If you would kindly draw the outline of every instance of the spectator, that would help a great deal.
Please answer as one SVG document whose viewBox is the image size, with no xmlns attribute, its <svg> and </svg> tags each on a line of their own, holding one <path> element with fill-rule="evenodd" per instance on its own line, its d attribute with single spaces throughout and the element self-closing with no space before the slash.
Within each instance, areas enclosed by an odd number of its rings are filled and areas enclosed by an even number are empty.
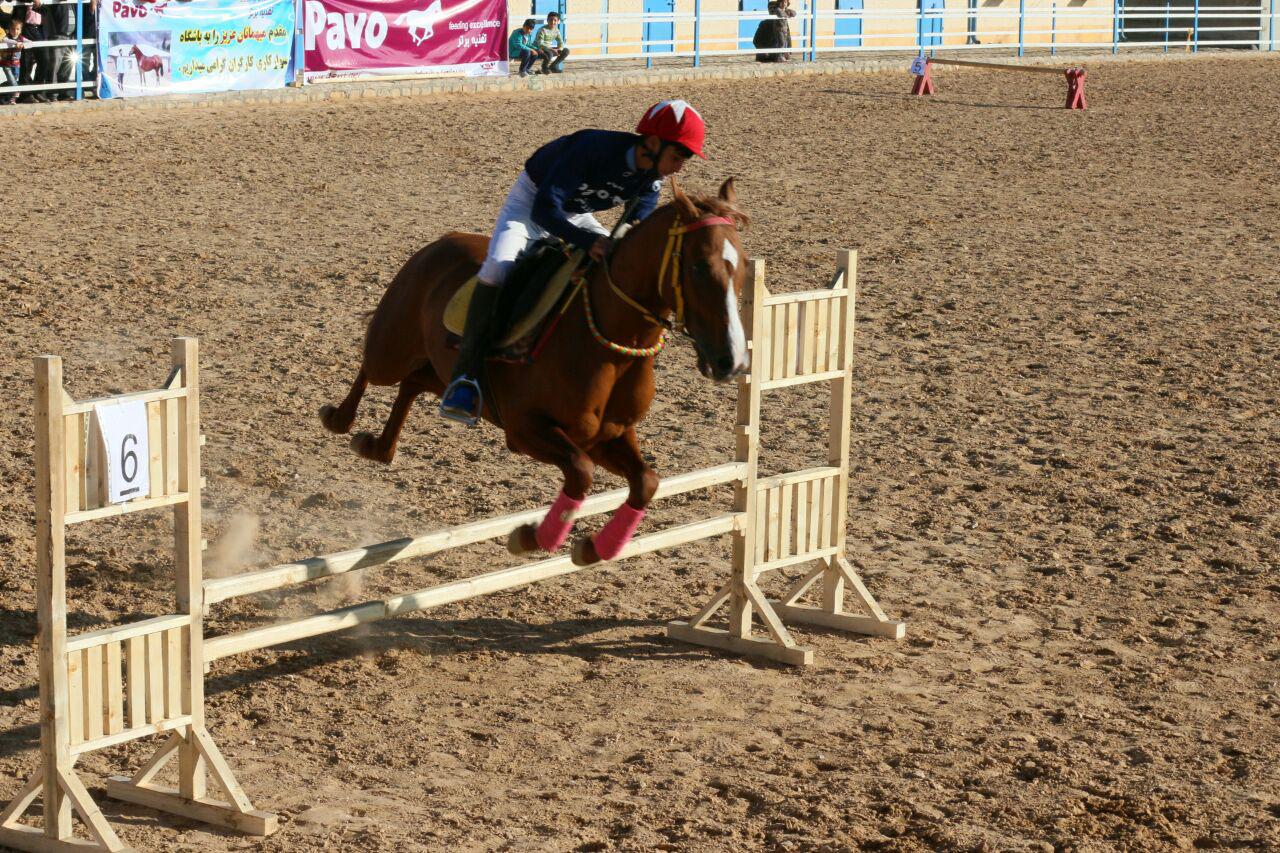
<svg viewBox="0 0 1280 853">
<path fill-rule="evenodd" d="M 509 39 L 509 59 L 520 61 L 519 72 L 519 77 L 526 77 L 541 52 L 535 47 L 533 34 L 536 23 L 535 19 L 530 18 L 525 20 L 521 28 L 514 30 Z"/>
<path fill-rule="evenodd" d="M 50 84 L 73 82 L 75 74 L 75 46 L 69 45 L 45 49 L 49 58 L 48 66 L 41 74 L 42 82 Z M 46 37 L 51 40 L 65 40 L 74 41 L 76 24 L 76 5 L 68 3 L 57 3 L 49 6 L 45 14 Z M 74 100 L 74 92 L 68 89 L 50 91 L 47 96 L 51 101 L 66 100 Z"/>
<path fill-rule="evenodd" d="M 780 52 L 756 53 L 757 62 L 777 62 L 790 60 L 790 55 L 786 52 L 792 45 L 788 19 L 795 17 L 795 12 L 789 8 L 790 0 L 771 0 L 768 4 L 768 14 L 773 17 L 760 22 L 753 39 L 753 45 L 759 50 L 771 50 Z"/>
<path fill-rule="evenodd" d="M 20 73 L 20 58 L 25 40 L 22 35 L 22 21 L 15 15 L 8 21 L 5 31 L 5 37 L 0 39 L 0 73 L 3 77 L 4 87 L 15 87 L 19 85 Z M 2 98 L 0 102 L 7 105 L 15 103 L 17 99 L 17 92 Z"/>
<path fill-rule="evenodd" d="M 557 12 L 552 12 L 547 15 L 546 24 L 537 31 L 534 41 L 537 48 L 541 53 L 542 63 L 541 69 L 543 74 L 552 73 L 562 73 L 562 65 L 570 52 L 565 45 L 564 39 L 559 28 L 560 16 Z"/>
<path fill-rule="evenodd" d="M 20 72 L 20 85 L 38 85 L 43 81 L 39 78 L 43 68 L 48 66 L 50 49 L 37 47 L 26 47 L 21 51 Z M 22 34 L 26 42 L 39 42 L 45 39 L 42 14 L 38 10 L 41 6 L 41 0 L 32 0 L 31 4 L 15 4 L 13 16 L 23 22 Z M 47 102 L 46 96 L 39 92 L 27 92 L 19 96 L 19 102 Z"/>
</svg>

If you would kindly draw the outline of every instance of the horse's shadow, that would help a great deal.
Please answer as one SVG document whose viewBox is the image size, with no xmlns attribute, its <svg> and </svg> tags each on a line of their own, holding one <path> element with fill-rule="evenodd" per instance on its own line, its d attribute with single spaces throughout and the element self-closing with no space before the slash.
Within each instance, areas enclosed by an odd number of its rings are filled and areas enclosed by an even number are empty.
<svg viewBox="0 0 1280 853">
<path fill-rule="evenodd" d="M 303 640 L 274 647 L 284 652 L 306 652 L 206 679 L 207 692 L 214 693 L 237 689 L 259 681 L 303 672 L 358 655 L 380 654 L 397 650 L 413 650 L 438 658 L 469 651 L 508 652 L 520 655 L 560 655 L 590 662 L 605 658 L 636 660 L 694 660 L 706 657 L 709 651 L 667 642 L 662 632 L 663 625 L 650 620 L 601 618 L 569 619 L 535 625 L 508 619 L 484 617 L 450 620 L 399 617 L 392 622 L 370 625 L 362 634 Z M 590 637 L 624 628 L 653 630 L 650 635 L 618 638 Z"/>
<path fill-rule="evenodd" d="M 482 617 L 452 620 L 402 617 L 367 626 L 362 633 L 304 639 L 272 648 L 288 653 L 268 662 L 205 678 L 206 696 L 246 689 L 257 683 L 303 673 L 352 657 L 411 649 L 437 658 L 469 651 L 508 652 L 521 655 L 551 654 L 572 657 L 589 662 L 607 658 L 638 660 L 699 660 L 715 652 L 670 642 L 662 635 L 662 623 L 641 619 L 588 618 L 563 620 L 535 625 L 508 619 Z M 15 755 L 38 748 L 39 726 L 35 723 L 0 731 L 0 756 Z M 0 691 L 0 708 L 39 697 L 36 686 Z M 596 635 L 623 629 L 653 629 L 643 636 L 591 638 Z M 766 662 L 752 662 L 763 667 L 775 666 Z"/>
<path fill-rule="evenodd" d="M 38 630 L 38 616 L 36 610 L 29 608 L 16 608 L 0 606 L 0 626 L 4 626 L 0 633 L 0 647 L 30 647 L 34 655 L 36 649 L 35 640 Z M 79 612 L 70 612 L 67 616 L 67 626 L 69 634 L 75 634 L 107 627 L 102 618 L 91 614 Z M 118 618 L 119 623 L 126 623 L 132 620 L 150 618 L 151 614 L 139 613 L 123 613 Z"/>
</svg>

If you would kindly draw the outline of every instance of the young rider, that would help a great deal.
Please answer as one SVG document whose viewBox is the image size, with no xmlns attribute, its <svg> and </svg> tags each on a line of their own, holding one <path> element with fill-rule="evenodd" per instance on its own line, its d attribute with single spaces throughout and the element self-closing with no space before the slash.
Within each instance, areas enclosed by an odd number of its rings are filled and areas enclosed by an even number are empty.
<svg viewBox="0 0 1280 853">
<path fill-rule="evenodd" d="M 586 129 L 557 139 L 539 148 L 527 161 L 500 211 L 468 310 L 461 346 L 451 381 L 442 398 L 439 411 L 445 417 L 469 424 L 476 423 L 483 407 L 478 379 L 489 342 L 490 322 L 497 295 L 517 257 L 532 241 L 552 235 L 588 252 L 592 261 L 604 261 L 612 245 L 606 229 L 591 215 L 639 199 L 631 218 L 634 223 L 648 216 L 656 206 L 662 179 L 678 172 L 692 155 L 701 156 L 706 127 L 700 114 L 684 100 L 667 100 L 654 105 L 644 114 L 633 133 Z"/>
</svg>

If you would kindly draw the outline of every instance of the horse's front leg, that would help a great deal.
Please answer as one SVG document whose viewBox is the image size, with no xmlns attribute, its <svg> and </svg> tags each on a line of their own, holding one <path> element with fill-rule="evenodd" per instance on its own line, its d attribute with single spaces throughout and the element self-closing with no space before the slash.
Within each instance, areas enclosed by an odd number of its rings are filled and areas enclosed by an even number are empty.
<svg viewBox="0 0 1280 853">
<path fill-rule="evenodd" d="M 591 455 L 593 460 L 609 471 L 626 478 L 629 486 L 628 498 L 594 537 L 580 539 L 574 543 L 572 558 L 575 564 L 584 566 L 617 557 L 634 535 L 657 489 L 659 481 L 658 474 L 643 460 L 634 426 L 629 426 L 621 435 L 594 448 Z"/>
<path fill-rule="evenodd" d="M 524 525 L 511 532 L 508 541 L 508 548 L 511 553 L 519 555 L 539 550 L 554 552 L 560 548 L 571 530 L 574 516 L 591 488 L 594 472 L 594 465 L 590 457 L 569 439 L 562 429 L 552 424 L 529 429 L 508 429 L 508 442 L 511 448 L 536 460 L 559 467 L 564 476 L 564 487 L 539 526 Z"/>
</svg>

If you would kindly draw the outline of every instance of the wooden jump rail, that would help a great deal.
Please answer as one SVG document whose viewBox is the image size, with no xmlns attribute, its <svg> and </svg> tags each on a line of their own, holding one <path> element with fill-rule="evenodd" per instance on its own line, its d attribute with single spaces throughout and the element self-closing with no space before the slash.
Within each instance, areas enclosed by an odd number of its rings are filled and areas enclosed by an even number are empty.
<svg viewBox="0 0 1280 853">
<path fill-rule="evenodd" d="M 249 834 L 268 835 L 277 829 L 276 815 L 255 810 L 204 725 L 204 675 L 211 661 L 504 590 L 579 571 L 567 556 L 554 556 L 398 595 L 240 632 L 205 638 L 202 622 L 208 607 L 230 599 L 439 552 L 500 537 L 546 513 L 540 508 L 222 578 L 202 577 L 199 376 L 196 340 L 175 339 L 171 374 L 162 389 L 76 403 L 63 388 L 61 360 L 53 355 L 36 358 L 36 492 L 41 728 L 41 766 L 0 815 L 0 844 L 27 851 L 127 851 L 72 768 L 81 754 L 157 734 L 166 736 L 158 751 L 131 777 L 113 777 L 106 787 L 111 797 Z M 739 379 L 735 458 L 730 463 L 662 479 L 657 498 L 732 483 L 735 497 L 728 511 L 638 537 L 627 546 L 619 559 L 731 534 L 733 568 L 725 585 L 691 620 L 667 625 L 673 639 L 794 665 L 811 664 L 814 652 L 795 643 L 783 620 L 876 636 L 902 638 L 906 625 L 887 618 L 845 557 L 856 267 L 856 253 L 842 252 L 831 288 L 796 294 L 769 294 L 762 261 L 751 262 L 744 300 L 744 324 L 751 333 L 751 369 Z M 176 613 L 71 636 L 67 632 L 65 534 L 68 524 L 170 506 L 175 517 Z M 762 393 L 810 382 L 828 382 L 830 395 L 827 465 L 765 477 L 757 476 Z M 123 402 L 145 406 L 149 492 L 124 503 L 110 503 L 100 407 Z M 762 573 L 813 563 L 777 601 L 766 597 L 757 584 Z M 587 497 L 578 517 L 609 512 L 625 497 L 625 489 Z M 43 827 L 19 822 L 37 798 L 42 798 Z M 177 787 L 161 786 L 155 778 L 177 756 Z M 207 775 L 211 773 L 225 798 L 208 796 Z M 74 835 L 73 817 L 78 817 L 89 839 Z M 845 611 L 846 592 L 856 610 Z"/>
<path fill-rule="evenodd" d="M 1084 67 L 1056 67 L 936 58 L 921 56 L 913 63 L 912 72 L 915 76 L 912 91 L 912 95 L 923 96 L 934 94 L 935 86 L 930 70 L 932 65 L 967 67 L 1028 73 L 1048 74 L 1065 77 L 1067 85 L 1066 108 L 1083 110 L 1087 108 L 1085 93 L 1085 82 L 1087 73 Z"/>
</svg>

